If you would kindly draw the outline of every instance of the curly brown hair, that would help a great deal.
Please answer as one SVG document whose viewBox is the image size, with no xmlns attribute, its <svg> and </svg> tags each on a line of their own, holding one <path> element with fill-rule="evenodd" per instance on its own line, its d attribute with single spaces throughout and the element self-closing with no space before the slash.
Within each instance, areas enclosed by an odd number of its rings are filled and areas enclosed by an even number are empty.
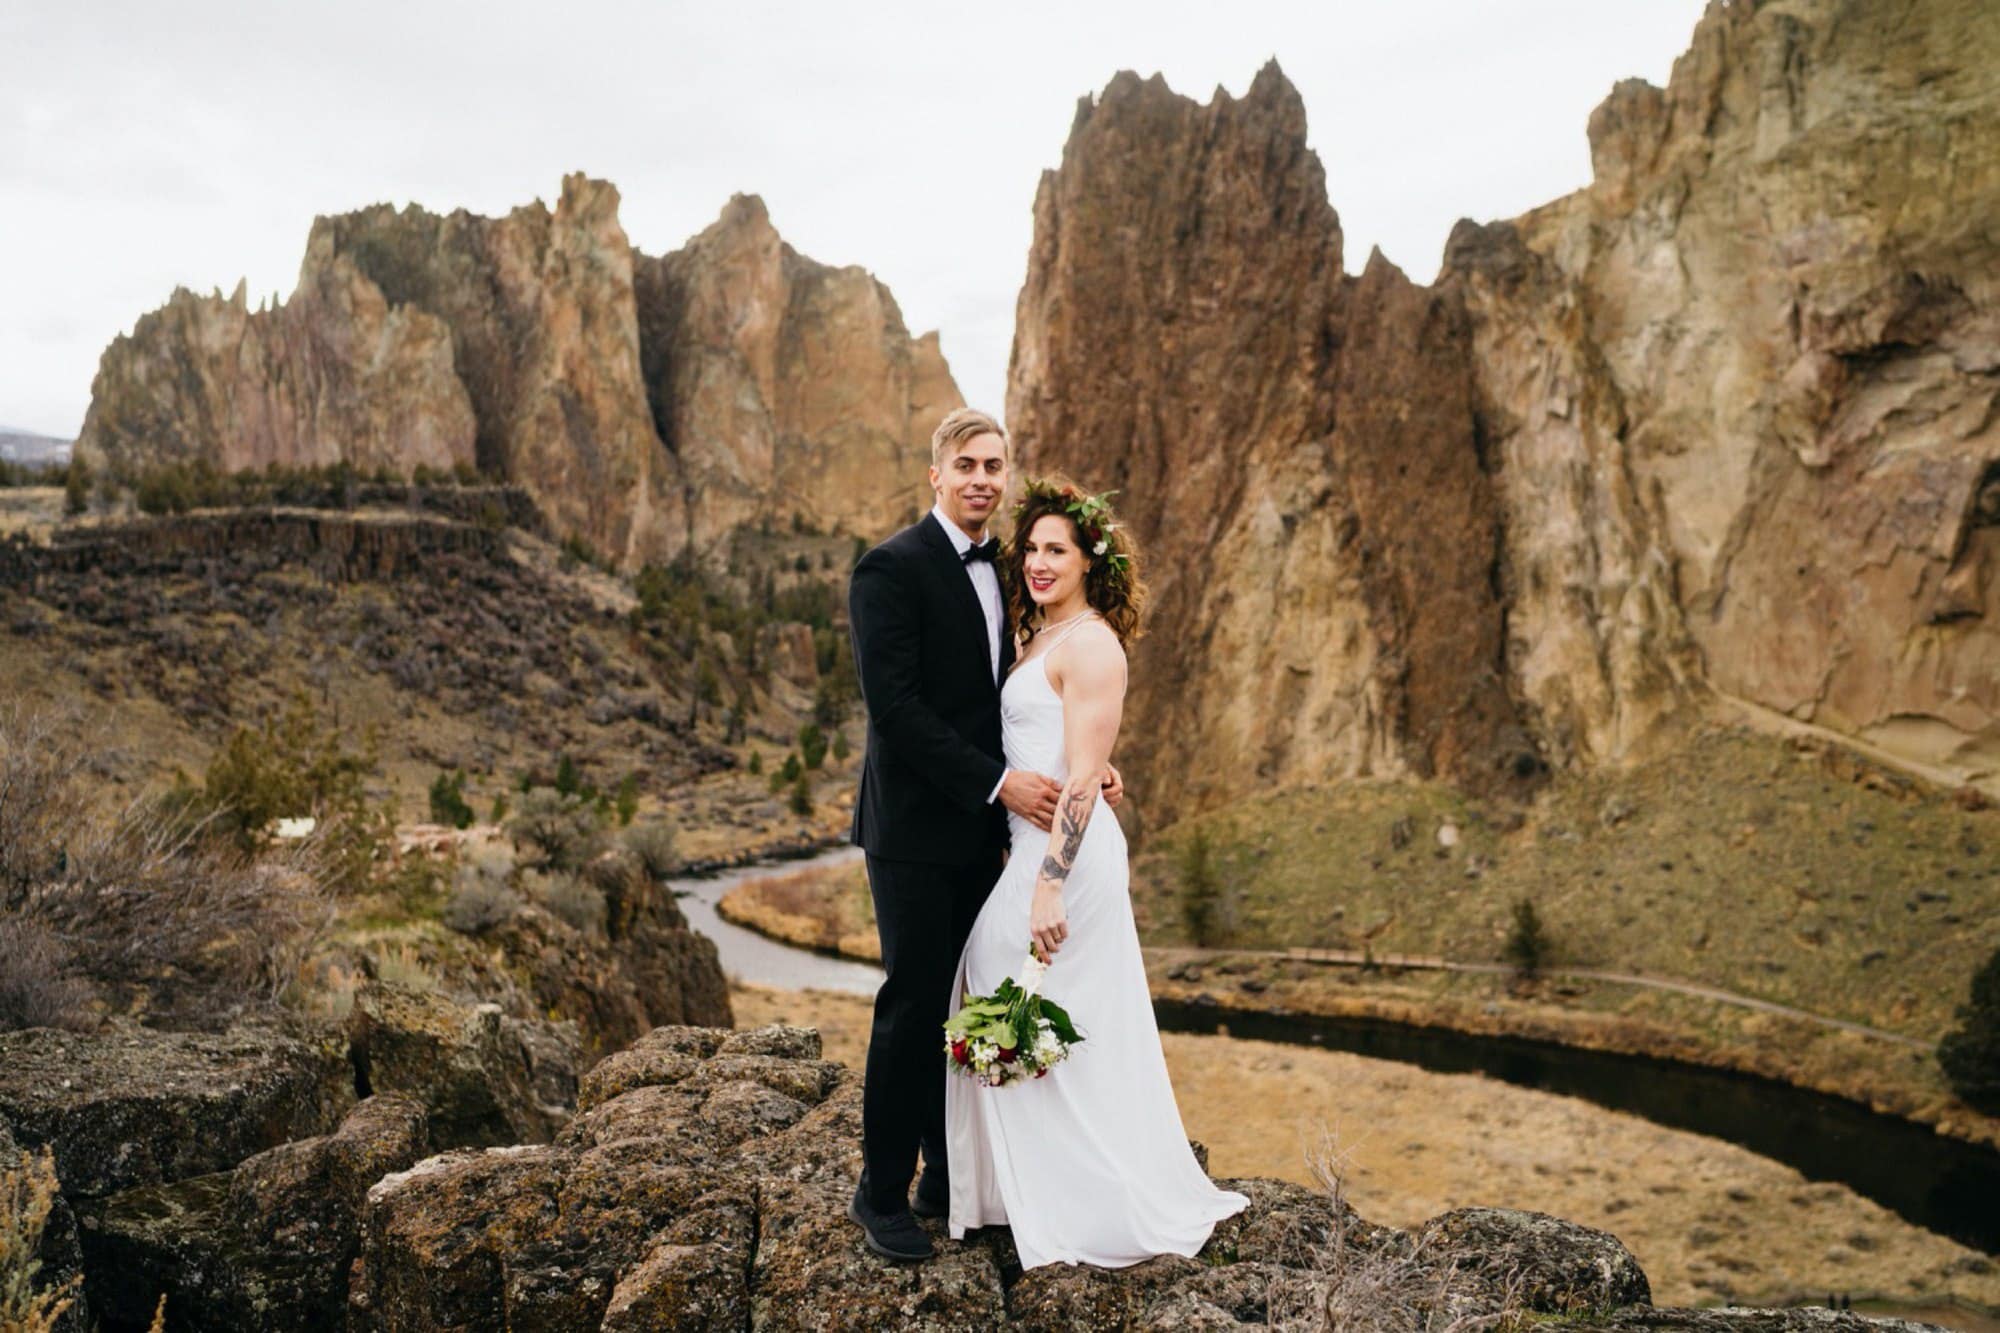
<svg viewBox="0 0 2000 1333">
<path fill-rule="evenodd" d="M 1012 533 L 998 563 L 1012 622 L 1019 631 L 1032 630 L 1043 617 L 1042 609 L 1029 595 L 1025 571 L 1025 538 L 1039 519 L 1053 514 L 1065 518 L 1086 561 L 1084 592 L 1088 606 L 1097 611 L 1125 646 L 1142 637 L 1141 619 L 1147 597 L 1136 544 L 1128 528 L 1116 522 L 1107 500 L 1112 493 L 1092 496 L 1061 475 L 1026 480 L 1023 497 L 1014 509 Z M 1100 543 L 1106 548 L 1100 555 L 1095 549 Z"/>
</svg>

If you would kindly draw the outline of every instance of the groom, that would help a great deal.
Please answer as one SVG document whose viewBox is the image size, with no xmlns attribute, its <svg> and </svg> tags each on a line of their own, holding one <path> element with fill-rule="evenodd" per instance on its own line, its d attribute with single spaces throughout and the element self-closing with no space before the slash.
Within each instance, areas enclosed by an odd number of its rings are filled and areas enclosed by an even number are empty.
<svg viewBox="0 0 2000 1333">
<path fill-rule="evenodd" d="M 914 1216 L 943 1217 L 950 1201 L 945 1150 L 943 1024 L 958 999 L 949 994 L 960 953 L 1003 862 L 1009 810 L 1048 830 L 1061 788 L 1046 775 L 1006 769 L 1002 755 L 999 687 L 1015 654 L 995 561 L 999 543 L 987 530 L 1007 491 L 1010 447 L 1000 425 L 984 413 L 963 407 L 947 415 L 934 432 L 929 480 L 937 501 L 928 515 L 865 553 L 850 576 L 849 619 L 869 725 L 851 840 L 864 848 L 886 976 L 876 998 L 865 1071 L 862 1177 L 848 1215 L 863 1227 L 870 1250 L 897 1261 L 929 1258 L 934 1247 Z M 1123 794 L 1114 770 L 1105 797 L 1113 805 Z M 920 1144 L 925 1168 L 910 1199 Z"/>
</svg>

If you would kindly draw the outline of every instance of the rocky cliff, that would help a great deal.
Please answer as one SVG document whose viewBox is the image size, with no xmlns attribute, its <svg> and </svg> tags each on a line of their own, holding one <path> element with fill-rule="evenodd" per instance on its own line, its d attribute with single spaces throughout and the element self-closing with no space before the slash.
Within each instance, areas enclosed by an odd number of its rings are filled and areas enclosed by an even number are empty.
<svg viewBox="0 0 2000 1333">
<path fill-rule="evenodd" d="M 1206 107 L 1125 73 L 1080 108 L 1060 170 L 1045 175 L 1036 202 L 1036 236 L 1018 314 L 1007 414 L 1029 470 L 1064 467 L 1093 489 L 1115 488 L 1145 550 L 1157 607 L 1138 655 L 1125 749 L 1155 806 L 1230 799 L 1247 782 L 1290 782 L 1330 775 L 1418 772 L 1487 783 L 1532 778 L 1540 763 L 1503 680 L 1503 604 L 1494 574 L 1501 542 L 1498 497 L 1480 456 L 1463 305 L 1413 283 L 1377 254 L 1358 278 L 1343 274 L 1342 237 L 1318 160 L 1305 146 L 1305 112 L 1297 93 L 1272 64 L 1239 102 L 1222 92 Z M 1198 766 L 1163 758 L 1155 747 L 1167 736 L 1174 754 L 1212 757 Z"/>
<path fill-rule="evenodd" d="M 782 244 L 758 200 L 741 196 L 683 250 L 655 259 L 632 248 L 618 220 L 618 192 L 608 183 L 571 175 L 553 211 L 537 201 L 499 218 L 381 206 L 314 222 L 296 292 L 281 305 L 252 312 L 244 299 L 177 294 L 104 352 L 78 452 L 102 467 L 201 457 L 228 469 L 347 461 L 367 469 L 474 464 L 529 491 L 551 527 L 629 566 L 702 548 L 742 523 L 806 518 L 819 528 L 878 534 L 916 509 L 930 428 L 960 399 L 933 335 L 912 341 L 888 290 L 860 269 L 821 266 Z"/>
<path fill-rule="evenodd" d="M 1593 184 L 1513 222 L 1458 227 L 1436 286 L 1415 286 L 1376 255 L 1351 277 L 1296 93 L 1272 65 L 1239 102 L 1221 93 L 1205 107 L 1127 74 L 1081 105 L 1061 166 L 1043 179 L 1010 379 L 1008 418 L 1031 468 L 1062 467 L 1122 497 L 1152 560 L 1160 607 L 1136 670 L 1131 763 L 1167 811 L 1225 800 L 1241 783 L 1434 772 L 1476 785 L 1635 756 L 1710 691 L 1852 736 L 1951 777 L 2000 783 L 2000 290 L 2000 30 L 1968 0 L 1713 4 L 1665 90 L 1626 82 L 1592 116 Z M 1144 738 L 1163 735 L 1202 766 L 1158 764 Z"/>
</svg>

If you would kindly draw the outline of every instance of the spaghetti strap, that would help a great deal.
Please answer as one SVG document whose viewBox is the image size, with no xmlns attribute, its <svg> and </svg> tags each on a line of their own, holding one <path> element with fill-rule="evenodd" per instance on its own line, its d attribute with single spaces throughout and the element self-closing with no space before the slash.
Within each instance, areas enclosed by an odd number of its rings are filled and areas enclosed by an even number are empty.
<svg viewBox="0 0 2000 1333">
<path fill-rule="evenodd" d="M 1095 611 L 1079 616 L 1071 623 L 1065 626 L 1038 655 L 1045 657 L 1062 643 L 1074 632 L 1084 624 L 1101 618 Z"/>
</svg>

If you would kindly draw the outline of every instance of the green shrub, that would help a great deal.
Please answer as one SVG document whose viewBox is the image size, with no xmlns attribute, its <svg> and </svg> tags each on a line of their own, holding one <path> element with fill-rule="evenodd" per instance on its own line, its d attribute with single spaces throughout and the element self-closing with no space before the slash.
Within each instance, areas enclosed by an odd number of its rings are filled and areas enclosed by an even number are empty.
<svg viewBox="0 0 2000 1333">
<path fill-rule="evenodd" d="M 602 817 L 591 802 L 555 789 L 536 787 L 523 796 L 518 812 L 508 822 L 505 829 L 516 844 L 534 848 L 547 868 L 574 870 L 585 864 L 602 849 Z"/>
<path fill-rule="evenodd" d="M 827 752 L 827 740 L 824 732 L 817 723 L 807 723 L 801 729 L 798 736 L 800 754 L 807 769 L 817 770 L 822 766 Z"/>
<path fill-rule="evenodd" d="M 761 752 L 753 750 L 748 763 L 748 772 L 754 776 L 762 775 L 764 768 Z"/>
<path fill-rule="evenodd" d="M 813 812 L 813 800 L 810 775 L 801 769 L 793 780 L 789 800 L 789 807 L 793 814 L 803 817 L 808 816 Z"/>
<path fill-rule="evenodd" d="M 628 773 L 619 783 L 615 799 L 615 806 L 620 827 L 630 826 L 638 810 L 639 778 L 638 773 Z"/>
<path fill-rule="evenodd" d="M 577 767 L 567 754 L 560 757 L 554 782 L 555 790 L 565 795 L 579 795 L 583 785 Z"/>
<path fill-rule="evenodd" d="M 440 772 L 429 788 L 429 808 L 432 822 L 460 829 L 468 828 L 474 821 L 476 813 L 464 797 L 465 774 L 461 771 Z"/>
<path fill-rule="evenodd" d="M 786 758 L 778 774 L 783 783 L 794 783 L 804 769 L 797 753 L 792 752 L 787 754 Z"/>
<path fill-rule="evenodd" d="M 360 752 L 346 750 L 338 731 L 321 725 L 308 696 L 298 693 L 282 713 L 233 732 L 205 771 L 202 797 L 214 817 L 215 830 L 230 835 L 242 850 L 253 853 L 268 844 L 270 828 L 277 818 L 310 816 L 327 827 L 321 833 L 337 886 L 353 889 L 366 884 L 375 862 L 389 846 L 394 823 L 388 811 L 368 799 L 365 779 L 376 770 L 376 739 L 372 732 L 364 735 Z"/>
<path fill-rule="evenodd" d="M 843 762 L 850 756 L 851 748 L 844 731 L 835 731 L 830 753 L 837 762 Z"/>
<path fill-rule="evenodd" d="M 462 935 L 483 935 L 516 913 L 520 907 L 520 897 L 507 882 L 487 879 L 461 879 L 444 906 L 444 923 Z"/>
<path fill-rule="evenodd" d="M 1957 1010 L 1958 1025 L 1938 1045 L 1938 1060 L 1954 1093 L 1968 1105 L 1988 1115 L 2000 1115 L 2000 948 L 1996 951 L 1972 977 L 1968 1002 Z"/>
<path fill-rule="evenodd" d="M 1177 866 L 1183 920 L 1190 942 L 1198 947 L 1216 947 L 1221 943 L 1224 932 L 1224 904 L 1221 880 L 1215 868 L 1211 845 L 1205 829 L 1197 828 L 1180 849 Z"/>
<path fill-rule="evenodd" d="M 76 516 L 85 513 L 89 507 L 92 480 L 91 469 L 83 459 L 72 457 L 67 469 L 64 487 L 65 491 L 65 515 Z"/>
<path fill-rule="evenodd" d="M 601 935 L 605 932 L 606 900 L 603 892 L 575 872 L 567 871 L 544 873 L 532 871 L 523 876 L 523 884 L 531 898 L 557 917 L 581 932 Z"/>
<path fill-rule="evenodd" d="M 656 880 L 665 880 L 677 871 L 680 865 L 676 846 L 677 834 L 675 827 L 670 821 L 655 818 L 632 826 L 623 833 L 623 841 L 626 847 L 637 856 L 649 876 Z"/>
<path fill-rule="evenodd" d="M 1532 901 L 1523 897 L 1513 904 L 1512 923 L 1503 950 L 1505 960 L 1513 965 L 1519 975 L 1525 978 L 1537 975 L 1547 958 L 1549 946 L 1548 938 Z"/>
<path fill-rule="evenodd" d="M 558 566 L 566 573 L 581 565 L 592 568 L 600 567 L 604 562 L 592 546 L 581 535 L 571 534 L 562 542 Z"/>
</svg>

